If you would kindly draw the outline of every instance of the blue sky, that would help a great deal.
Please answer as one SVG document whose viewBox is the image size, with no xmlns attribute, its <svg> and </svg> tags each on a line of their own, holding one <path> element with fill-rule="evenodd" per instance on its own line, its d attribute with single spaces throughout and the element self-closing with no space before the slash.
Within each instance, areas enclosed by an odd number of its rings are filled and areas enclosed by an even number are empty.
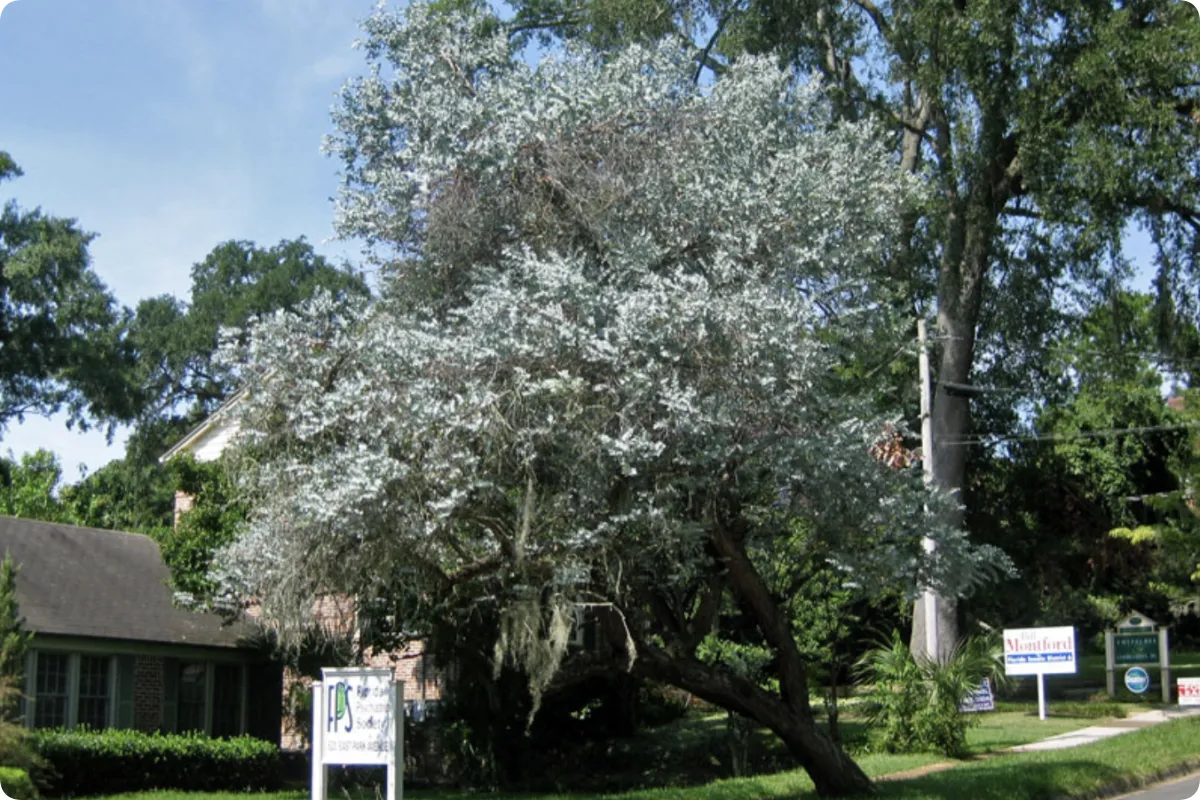
<svg viewBox="0 0 1200 800">
<path fill-rule="evenodd" d="M 337 190 L 337 164 L 320 153 L 321 138 L 331 130 L 329 114 L 337 90 L 349 76 L 363 72 L 364 54 L 351 48 L 361 19 L 374 11 L 374 0 L 19 0 L 5 7 L 0 17 L 0 147 L 9 152 L 26 174 L 0 188 L 0 199 L 15 197 L 24 208 L 39 206 L 56 215 L 77 218 L 83 228 L 100 234 L 91 248 L 94 267 L 122 304 L 132 306 L 143 297 L 167 293 L 187 299 L 190 268 L 222 240 L 247 239 L 266 245 L 304 234 L 326 256 L 354 258 L 356 247 L 327 241 L 333 234 L 331 197 Z M 4 433 L 0 448 L 18 454 L 45 446 L 60 454 L 67 481 L 76 480 L 81 462 L 93 470 L 123 453 L 122 436 L 109 448 L 101 435 L 69 432 L 61 419 L 30 419 Z"/>
</svg>

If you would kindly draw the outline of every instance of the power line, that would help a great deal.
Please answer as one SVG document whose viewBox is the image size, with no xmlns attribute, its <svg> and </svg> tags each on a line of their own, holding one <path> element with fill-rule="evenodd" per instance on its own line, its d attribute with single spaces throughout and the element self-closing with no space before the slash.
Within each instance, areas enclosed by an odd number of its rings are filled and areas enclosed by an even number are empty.
<svg viewBox="0 0 1200 800">
<path fill-rule="evenodd" d="M 1117 428 L 1071 434 L 1034 434 L 1003 436 L 978 436 L 943 442 L 947 446 L 991 445 L 1012 442 L 1067 441 L 1102 438 L 1130 434 L 1140 434 L 1188 430 L 1200 428 L 1200 422 L 1178 424 Z"/>
<path fill-rule="evenodd" d="M 1067 352 L 1073 354 L 1089 355 L 1113 358 L 1121 358 L 1130 357 L 1167 364 L 1200 365 L 1200 357 L 1171 355 L 1159 352 L 1134 350 L 1090 348 L 1062 343 L 1054 343 L 1039 347 L 1027 347 L 1018 343 L 1007 342 L 987 337 L 973 338 L 974 343 L 994 346 L 1007 345 L 1028 353 L 1042 351 Z M 929 337 L 931 341 L 964 341 L 968 337 L 950 336 Z"/>
</svg>

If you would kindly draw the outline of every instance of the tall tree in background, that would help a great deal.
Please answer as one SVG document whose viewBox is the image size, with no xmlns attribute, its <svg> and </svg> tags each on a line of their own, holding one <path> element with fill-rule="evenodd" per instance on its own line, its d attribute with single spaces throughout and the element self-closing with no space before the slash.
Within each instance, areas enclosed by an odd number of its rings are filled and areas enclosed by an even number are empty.
<svg viewBox="0 0 1200 800">
<path fill-rule="evenodd" d="M 366 297 L 369 291 L 361 276 L 330 264 L 301 237 L 266 248 L 244 241 L 223 242 L 192 268 L 192 283 L 189 303 L 167 296 L 145 299 L 138 306 L 128 339 L 138 358 L 138 376 L 143 388 L 140 413 L 127 444 L 125 457 L 91 474 L 67 492 L 73 515 L 84 525 L 147 532 L 172 525 L 174 492 L 180 488 L 178 476 L 158 463 L 161 456 L 192 427 L 218 407 L 237 388 L 238 375 L 213 361 L 223 330 L 237 332 L 255 317 L 293 308 L 322 290 L 336 297 Z"/>
<path fill-rule="evenodd" d="M 190 300 L 186 303 L 167 295 L 140 301 L 130 338 L 138 353 L 146 395 L 147 414 L 164 418 L 179 415 L 191 424 L 208 415 L 234 391 L 239 377 L 214 363 L 212 357 L 218 347 L 222 329 L 238 330 L 257 316 L 292 308 L 321 289 L 336 296 L 367 295 L 367 287 L 360 276 L 331 264 L 302 237 L 265 248 L 246 241 L 229 241 L 218 245 L 202 261 L 193 266 Z"/>
<path fill-rule="evenodd" d="M 1022 571 L 1021 587 L 973 598 L 966 604 L 972 616 L 1015 624 L 1048 624 L 1071 618 L 1086 634 L 1096 633 L 1132 607 L 1161 618 L 1181 607 L 1172 598 L 1196 597 L 1198 584 L 1193 581 L 1200 541 L 1183 533 L 1198 517 L 1186 508 L 1189 472 L 1197 467 L 1194 446 L 1200 432 L 1184 409 L 1172 409 L 1161 394 L 1164 385 L 1186 383 L 1200 363 L 1176 355 L 1174 345 L 1164 346 L 1158 332 L 1160 307 L 1152 295 L 1116 291 L 1063 331 L 1045 356 L 1061 377 L 1052 391 L 1053 401 L 1031 415 L 1029 428 L 1010 438 L 977 437 L 972 446 L 978 455 L 970 464 L 967 496 L 971 529 L 980 540 L 1003 545 Z M 1173 337 L 1176 343 L 1194 338 L 1197 328 L 1179 319 Z"/>
<path fill-rule="evenodd" d="M 59 496 L 62 468 L 54 453 L 43 449 L 32 453 L 26 453 L 16 462 L 0 458 L 0 515 L 10 516 L 54 522 L 72 522 L 73 518 L 70 509 Z"/>
<path fill-rule="evenodd" d="M 254 452 L 236 474 L 251 516 L 245 532 L 218 560 L 228 589 L 262 598 L 263 615 L 295 632 L 303 629 L 314 593 L 336 591 L 420 630 L 455 608 L 484 608 L 499 620 L 495 662 L 524 671 L 535 700 L 560 672 L 577 602 L 596 608 L 606 633 L 598 667 L 675 685 L 770 728 L 812 777 L 821 796 L 850 795 L 870 788 L 869 779 L 815 721 L 807 680 L 815 656 L 799 650 L 792 607 L 772 590 L 773 567 L 801 548 L 870 591 L 929 580 L 955 594 L 976 586 L 1003 556 L 990 548 L 977 550 L 925 512 L 945 499 L 924 489 L 917 470 L 890 469 L 871 447 L 886 429 L 858 388 L 839 379 L 832 365 L 889 320 L 875 293 L 881 252 L 899 226 L 893 210 L 914 201 L 915 180 L 896 172 L 873 126 L 836 122 L 815 87 L 768 59 L 745 59 L 710 92 L 693 84 L 691 59 L 676 46 L 632 47 L 608 56 L 581 47 L 532 69 L 486 13 L 441 15 L 415 3 L 403 13 L 380 12 L 368 20 L 366 50 L 377 68 L 345 88 L 332 146 L 344 161 L 346 187 L 339 204 L 339 229 L 368 239 L 389 271 L 381 301 L 339 308 L 325 299 L 259 324 L 236 362 L 248 380 L 241 444 Z M 697 656 L 728 600 L 773 661 L 773 686 Z M 945 560 L 929 565 L 920 544 L 923 530 L 938 538 Z"/>
<path fill-rule="evenodd" d="M 671 32 L 692 45 L 699 61 L 719 73 L 744 53 L 774 52 L 786 61 L 823 75 L 841 119 L 877 119 L 892 131 L 898 169 L 925 178 L 936 190 L 921 210 L 896 210 L 905 231 L 892 256 L 892 278 L 898 304 L 914 316 L 936 312 L 938 388 L 933 409 L 935 482 L 952 493 L 965 486 L 967 448 L 958 445 L 972 429 L 967 398 L 946 391 L 944 385 L 981 379 L 972 370 L 982 362 L 994 383 L 1025 386 L 1033 396 L 1049 376 L 1042 361 L 1043 346 L 1075 304 L 1058 303 L 1065 295 L 1089 305 L 1092 290 L 1128 275 L 1120 244 L 1131 223 L 1146 228 L 1157 247 L 1160 297 L 1178 313 L 1196 315 L 1200 212 L 1200 32 L 1192 7 L 1170 0 L 1069 0 L 1047 3 L 1024 0 L 775 0 L 664 2 L 660 0 L 517 0 L 513 35 L 581 37 L 603 46 Z M 953 647 L 958 620 L 951 602 L 939 608 L 942 648 Z M 924 617 L 914 615 L 913 647 L 924 651 Z M 960 525 L 963 512 L 953 511 L 947 521 Z"/>
<path fill-rule="evenodd" d="M 27 414 L 49 415 L 66 409 L 69 426 L 109 425 L 134 418 L 138 404 L 132 389 L 133 352 L 125 338 L 127 318 L 90 265 L 87 247 L 95 235 L 81 231 L 74 220 L 49 216 L 39 209 L 25 210 L 10 199 L 0 213 L 0 435 L 11 421 L 20 421 Z M 23 174 L 8 154 L 0 150 L 0 182 Z"/>
</svg>

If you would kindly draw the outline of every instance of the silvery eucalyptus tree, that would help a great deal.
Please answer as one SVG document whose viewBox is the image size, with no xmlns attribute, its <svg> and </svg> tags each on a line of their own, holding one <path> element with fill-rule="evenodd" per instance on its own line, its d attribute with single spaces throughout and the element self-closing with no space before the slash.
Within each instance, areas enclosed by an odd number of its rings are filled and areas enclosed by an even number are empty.
<svg viewBox="0 0 1200 800">
<path fill-rule="evenodd" d="M 241 485 L 253 511 L 244 533 L 220 557 L 219 575 L 229 591 L 261 598 L 268 617 L 297 630 L 318 591 L 346 591 L 380 614 L 398 614 L 418 630 L 450 593 L 499 610 L 495 661 L 524 669 L 537 696 L 574 660 L 674 684 L 767 726 L 783 740 L 824 796 L 848 795 L 871 787 L 865 774 L 815 723 L 794 626 L 759 569 L 803 527 L 850 583 L 868 589 L 931 581 L 950 594 L 967 591 L 1002 559 L 930 520 L 945 501 L 925 491 L 917 472 L 887 467 L 872 451 L 886 426 L 835 369 L 860 340 L 887 327 L 873 278 L 893 240 L 896 208 L 915 201 L 915 183 L 897 170 L 873 126 L 835 121 L 817 84 L 762 58 L 742 59 L 715 87 L 696 86 L 690 55 L 672 43 L 602 54 L 577 46 L 531 67 L 487 14 L 448 15 L 415 4 L 403 14 L 378 13 L 365 24 L 371 73 L 345 87 L 328 147 L 343 160 L 345 185 L 337 206 L 341 232 L 367 239 L 383 284 L 379 301 L 329 301 L 263 319 L 245 343 L 227 352 L 251 379 L 244 405 Z M 737 603 L 775 656 L 770 687 L 695 655 L 726 603 Z M 595 615 L 605 635 L 598 652 L 567 656 L 570 628 L 580 607 Z M 919 537 L 928 531 L 939 541 L 938 561 L 924 559 Z"/>
</svg>

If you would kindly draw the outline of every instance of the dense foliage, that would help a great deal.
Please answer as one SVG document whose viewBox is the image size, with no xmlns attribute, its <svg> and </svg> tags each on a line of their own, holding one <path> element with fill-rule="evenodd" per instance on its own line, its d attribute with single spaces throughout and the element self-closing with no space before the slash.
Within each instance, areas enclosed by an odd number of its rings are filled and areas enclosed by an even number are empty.
<svg viewBox="0 0 1200 800">
<path fill-rule="evenodd" d="M 965 593 L 1005 561 L 997 551 L 971 548 L 956 530 L 935 524 L 926 510 L 949 502 L 924 490 L 916 469 L 892 469 L 873 453 L 890 428 L 834 369 L 840 358 L 893 323 L 880 308 L 876 277 L 894 232 L 894 208 L 916 201 L 913 182 L 895 171 L 874 126 L 833 121 L 818 87 L 764 59 L 745 59 L 711 90 L 695 85 L 689 55 L 671 43 L 604 56 L 580 47 L 531 68 L 486 15 L 442 15 L 417 4 L 404 14 L 379 13 L 367 22 L 367 52 L 383 69 L 346 87 L 331 148 L 344 158 L 347 187 L 339 201 L 341 230 L 369 239 L 389 273 L 378 304 L 317 299 L 302 312 L 265 318 L 231 355 L 248 382 L 241 415 L 245 459 L 236 473 L 252 513 L 245 533 L 223 556 L 221 575 L 231 589 L 261 598 L 267 616 L 301 631 L 316 591 L 344 590 L 379 617 L 417 626 L 464 603 L 489 605 L 500 621 L 494 663 L 524 669 L 535 699 L 558 677 L 577 603 L 594 610 L 604 631 L 603 666 L 678 685 L 772 728 L 809 770 L 824 795 L 861 790 L 868 780 L 813 722 L 804 655 L 796 648 L 792 621 L 764 580 L 763 566 L 809 541 L 844 580 L 873 589 L 932 581 L 949 594 Z M 774 657 L 774 689 L 693 657 L 728 598 Z M 925 558 L 922 533 L 939 541 L 939 559 Z M 791 535 L 798 521 L 810 532 L 801 542 Z"/>
<path fill-rule="evenodd" d="M 1200 342 L 1170 323 L 1200 314 L 1200 124 L 1200 30 L 1189 5 L 1172 0 L 1027 2 L 1020 0 L 787 0 L 691 0 L 513 0 L 512 36 L 587 40 L 608 49 L 669 34 L 690 45 L 699 75 L 709 68 L 717 81 L 746 54 L 766 54 L 823 77 L 833 97 L 833 114 L 846 121 L 875 120 L 890 131 L 895 166 L 935 188 L 921 205 L 893 208 L 900 231 L 886 271 L 893 309 L 916 316 L 937 316 L 933 357 L 938 381 L 933 409 L 935 481 L 949 492 L 969 489 L 968 464 L 982 452 L 964 443 L 997 422 L 1010 434 L 1024 422 L 1017 400 L 1043 402 L 1060 376 L 1050 352 L 1059 331 L 1081 312 L 1107 302 L 1132 270 L 1121 242 L 1139 226 L 1153 242 L 1157 317 L 1163 347 L 1176 356 L 1200 357 Z M 910 371 L 873 369 L 896 345 L 883 337 L 857 374 L 874 377 L 883 401 L 906 402 L 911 419 L 917 412 Z M 973 384 L 1011 389 L 1008 407 L 998 417 L 950 385 Z M 947 656 L 958 624 L 952 604 L 941 603 L 939 628 Z M 914 616 L 913 647 L 924 648 L 923 614 Z M 961 523 L 960 511 L 950 510 L 949 524 Z"/>
<path fill-rule="evenodd" d="M 110 425 L 133 418 L 137 404 L 128 377 L 135 361 L 124 335 L 128 320 L 91 266 L 87 248 L 94 235 L 80 230 L 74 220 L 51 216 L 38 209 L 26 210 L 10 199 L 0 211 L 0 431 L 27 414 L 47 414 L 65 409 L 71 424 L 83 426 L 98 423 Z M 0 150 L 0 182 L 21 176 L 21 171 L 7 153 Z"/>
<path fill-rule="evenodd" d="M 245 791 L 277 789 L 280 782 L 280 755 L 276 745 L 247 736 L 229 739 L 213 739 L 197 734 L 178 735 L 148 734 L 130 730 L 100 731 L 39 730 L 32 735 L 37 751 L 52 767 L 59 777 L 44 792 L 51 796 L 70 796 L 110 794 L 157 789 L 183 789 L 193 791 Z"/>
<path fill-rule="evenodd" d="M 16 600 L 16 581 L 18 569 L 7 553 L 0 565 L 0 764 L 25 771 L 39 771 L 43 765 L 31 749 L 21 710 L 21 699 L 25 683 L 24 678 L 25 657 L 33 635 L 25 628 Z"/>
<path fill-rule="evenodd" d="M 966 756 L 966 730 L 979 722 L 979 714 L 963 712 L 959 709 L 964 699 L 987 679 L 995 686 L 1004 674 L 1002 647 L 993 637 L 969 637 L 958 644 L 951 658 L 943 662 L 924 658 L 911 651 L 897 631 L 892 636 L 864 655 L 858 663 L 859 678 L 867 687 L 864 705 L 865 714 L 880 747 L 888 752 L 940 752 L 954 759 Z"/>
<path fill-rule="evenodd" d="M 0 784 L 7 795 L 18 800 L 36 800 L 40 796 L 36 786 L 27 771 L 16 767 L 0 766 Z"/>
</svg>

